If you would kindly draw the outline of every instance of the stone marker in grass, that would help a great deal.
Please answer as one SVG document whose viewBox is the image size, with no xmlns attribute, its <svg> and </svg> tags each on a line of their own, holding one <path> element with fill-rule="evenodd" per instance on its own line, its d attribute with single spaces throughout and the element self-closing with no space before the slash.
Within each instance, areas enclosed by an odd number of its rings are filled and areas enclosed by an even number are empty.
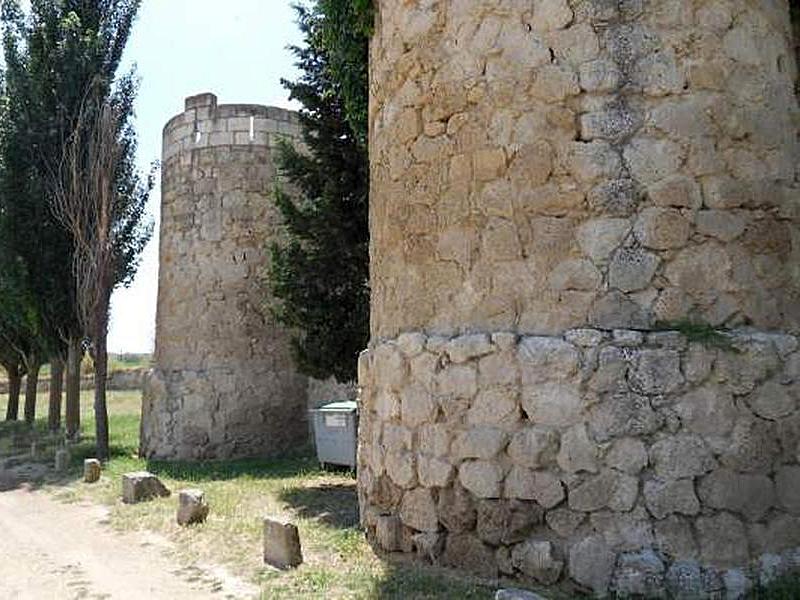
<svg viewBox="0 0 800 600">
<path fill-rule="evenodd" d="M 96 483 L 100 478 L 102 469 L 100 461 L 97 459 L 84 459 L 84 482 L 89 483 Z"/>
<path fill-rule="evenodd" d="M 177 523 L 183 526 L 205 522 L 209 512 L 209 505 L 205 502 L 204 492 L 198 489 L 185 489 L 179 491 L 179 500 L 177 514 Z"/>
<path fill-rule="evenodd" d="M 124 503 L 133 504 L 149 500 L 158 497 L 168 497 L 172 494 L 157 477 L 151 473 L 143 471 L 124 474 L 122 478 L 122 499 Z"/>
<path fill-rule="evenodd" d="M 55 471 L 58 473 L 65 473 L 68 469 L 70 460 L 70 456 L 69 451 L 65 448 L 60 448 L 55 453 Z"/>
<path fill-rule="evenodd" d="M 512 588 L 507 589 L 502 589 L 497 591 L 495 595 L 495 600 L 546 600 L 544 597 L 536 593 L 527 590 Z"/>
<path fill-rule="evenodd" d="M 263 530 L 264 562 L 280 569 L 286 569 L 299 566 L 303 560 L 298 530 L 295 525 L 283 519 L 265 516 Z"/>
</svg>

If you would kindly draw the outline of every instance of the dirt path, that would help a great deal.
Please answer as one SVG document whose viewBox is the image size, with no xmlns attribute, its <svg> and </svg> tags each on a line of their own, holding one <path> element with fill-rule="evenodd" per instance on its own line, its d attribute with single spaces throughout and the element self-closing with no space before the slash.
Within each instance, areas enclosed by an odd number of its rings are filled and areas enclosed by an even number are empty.
<svg viewBox="0 0 800 600">
<path fill-rule="evenodd" d="M 24 488 L 0 493 L 0 597 L 4 600 L 58 600 L 89 599 L 154 600 L 250 598 L 258 594 L 255 588 L 228 576 L 220 569 L 178 566 L 164 554 L 169 544 L 161 538 L 136 534 L 116 534 L 107 525 L 107 510 L 92 504 L 67 505 L 57 502 L 41 492 L 31 492 Z"/>
</svg>

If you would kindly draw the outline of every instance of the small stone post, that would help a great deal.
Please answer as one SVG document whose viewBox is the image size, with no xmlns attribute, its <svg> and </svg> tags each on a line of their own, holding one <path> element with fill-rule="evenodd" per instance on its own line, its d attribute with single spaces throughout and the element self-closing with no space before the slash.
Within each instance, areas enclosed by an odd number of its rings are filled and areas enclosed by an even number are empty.
<svg viewBox="0 0 800 600">
<path fill-rule="evenodd" d="M 286 569 L 299 566 L 303 561 L 302 553 L 298 529 L 295 525 L 283 519 L 270 517 L 265 517 L 263 521 L 263 540 L 264 562 L 279 569 Z"/>
<path fill-rule="evenodd" d="M 178 492 L 178 508 L 176 518 L 178 524 L 184 526 L 205 522 L 210 510 L 205 498 L 204 492 L 198 489 L 185 489 Z"/>
<path fill-rule="evenodd" d="M 64 473 L 68 470 L 70 461 L 70 454 L 68 449 L 64 448 L 56 449 L 55 456 L 55 471 L 60 474 Z"/>
<path fill-rule="evenodd" d="M 84 483 L 96 483 L 100 478 L 102 469 L 101 462 L 97 459 L 84 459 Z"/>
</svg>

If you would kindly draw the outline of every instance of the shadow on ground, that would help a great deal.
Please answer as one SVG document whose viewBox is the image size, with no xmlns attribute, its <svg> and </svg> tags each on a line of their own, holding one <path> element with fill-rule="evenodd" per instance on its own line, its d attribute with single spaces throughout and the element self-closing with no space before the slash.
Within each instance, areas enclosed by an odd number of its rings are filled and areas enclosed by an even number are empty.
<svg viewBox="0 0 800 600">
<path fill-rule="evenodd" d="M 268 459 L 258 458 L 222 461 L 203 461 L 193 462 L 183 461 L 171 462 L 152 460 L 147 461 L 147 470 L 157 475 L 175 479 L 191 481 L 223 481 L 245 477 L 264 479 L 281 479 L 294 476 L 302 477 L 319 471 L 315 458 L 305 453 L 293 457 L 277 459 Z"/>
<path fill-rule="evenodd" d="M 46 425 L 39 421 L 32 427 L 23 422 L 7 422 L 0 422 L 0 492 L 6 492 L 25 487 L 31 490 L 39 489 L 45 485 L 54 486 L 63 486 L 71 484 L 82 478 L 82 464 L 84 459 L 94 457 L 95 450 L 94 438 L 88 437 L 70 445 L 70 465 L 66 472 L 60 473 L 55 472 L 55 453 L 58 448 L 64 447 L 64 432 L 54 434 L 47 430 Z M 129 449 L 119 445 L 111 444 L 110 453 L 112 458 L 129 455 Z"/>
<path fill-rule="evenodd" d="M 286 503 L 291 507 L 302 517 L 315 519 L 325 524 L 339 528 L 351 528 L 357 526 L 359 522 L 358 500 L 355 481 L 345 484 L 326 484 L 326 483 L 288 488 L 279 492 L 278 496 L 280 500 Z"/>
</svg>

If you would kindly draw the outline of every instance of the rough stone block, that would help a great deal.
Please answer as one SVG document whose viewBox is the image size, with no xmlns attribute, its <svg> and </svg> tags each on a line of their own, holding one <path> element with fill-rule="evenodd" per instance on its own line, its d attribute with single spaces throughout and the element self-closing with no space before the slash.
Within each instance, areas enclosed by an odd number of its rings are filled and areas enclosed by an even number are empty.
<svg viewBox="0 0 800 600">
<path fill-rule="evenodd" d="M 702 597 L 704 589 L 701 568 L 697 561 L 690 560 L 674 562 L 668 570 L 665 578 L 666 588 L 672 596 L 678 600 L 688 600 Z"/>
<path fill-rule="evenodd" d="M 700 510 L 700 504 L 694 490 L 693 482 L 689 479 L 677 480 L 663 480 L 653 479 L 644 484 L 644 493 L 646 505 L 651 514 L 658 519 L 662 519 L 670 514 L 677 513 L 688 515 L 696 515 Z"/>
<path fill-rule="evenodd" d="M 70 455 L 69 451 L 65 448 L 61 448 L 56 451 L 55 456 L 55 471 L 60 474 L 64 473 L 68 470 L 70 462 Z"/>
<path fill-rule="evenodd" d="M 294 568 L 302 564 L 303 559 L 299 534 L 297 526 L 283 519 L 270 517 L 265 517 L 263 521 L 263 557 L 265 563 L 280 569 Z"/>
<path fill-rule="evenodd" d="M 500 497 L 501 493 L 502 482 L 504 474 L 501 466 L 493 462 L 477 460 L 479 461 L 469 461 L 462 464 L 459 470 L 459 480 L 463 487 L 471 492 L 480 498 L 496 498 Z"/>
<path fill-rule="evenodd" d="M 753 521 L 760 520 L 772 507 L 776 502 L 775 487 L 771 479 L 765 475 L 751 474 L 740 474 L 728 469 L 718 469 L 702 479 L 697 487 L 699 496 L 705 506 L 738 513 Z"/>
<path fill-rule="evenodd" d="M 744 527 L 739 519 L 727 513 L 720 513 L 715 516 L 699 517 L 696 522 L 696 528 L 698 535 L 702 560 L 707 563 L 722 566 L 744 565 L 749 558 L 748 543 Z"/>
<path fill-rule="evenodd" d="M 559 443 L 557 431 L 549 428 L 532 426 L 520 430 L 514 435 L 508 447 L 508 453 L 512 461 L 516 464 L 532 468 L 539 468 L 553 463 L 555 458 Z"/>
<path fill-rule="evenodd" d="M 101 462 L 97 459 L 84 459 L 84 483 L 96 483 L 100 478 L 102 470 Z"/>
<path fill-rule="evenodd" d="M 447 538 L 444 552 L 442 556 L 442 562 L 446 565 L 468 570 L 484 577 L 494 577 L 498 574 L 495 554 L 492 548 L 473 535 L 469 534 L 449 534 Z"/>
<path fill-rule="evenodd" d="M 696 436 L 682 434 L 664 439 L 653 445 L 650 450 L 650 461 L 654 466 L 656 474 L 665 479 L 677 479 L 702 475 L 712 470 L 717 465 L 710 451 L 700 438 Z"/>
<path fill-rule="evenodd" d="M 476 523 L 476 518 L 475 501 L 471 494 L 458 484 L 453 487 L 447 488 L 440 491 L 437 507 L 437 512 L 442 523 L 449 532 L 461 532 L 473 529 Z"/>
<path fill-rule="evenodd" d="M 122 499 L 124 503 L 133 504 L 153 499 L 159 497 L 168 497 L 172 494 L 157 477 L 151 473 L 144 471 L 124 474 L 122 478 Z"/>
<path fill-rule="evenodd" d="M 445 535 L 437 532 L 425 532 L 412 535 L 412 542 L 419 558 L 435 564 L 437 563 L 444 549 Z"/>
<path fill-rule="evenodd" d="M 395 552 L 401 550 L 402 546 L 402 523 L 398 517 L 382 515 L 376 518 L 375 529 L 376 542 L 380 548 L 387 552 Z"/>
<path fill-rule="evenodd" d="M 585 424 L 580 424 L 572 427 L 563 434 L 561 440 L 561 446 L 558 454 L 557 461 L 560 468 L 567 473 L 590 472 L 595 474 L 598 470 L 597 462 L 598 452 L 597 446 L 589 439 Z"/>
<path fill-rule="evenodd" d="M 651 547 L 655 544 L 652 528 L 652 520 L 645 509 L 639 505 L 629 512 L 617 512 L 606 510 L 592 513 L 589 517 L 589 523 L 594 531 L 602 535 L 608 545 L 616 552 L 623 551 L 629 552 Z"/>
<path fill-rule="evenodd" d="M 648 460 L 648 456 L 646 448 L 643 442 L 634 438 L 622 438 L 615 441 L 605 456 L 605 461 L 606 465 L 617 470 L 633 475 L 637 475 L 647 466 Z"/>
<path fill-rule="evenodd" d="M 431 490 L 426 488 L 418 488 L 405 493 L 400 508 L 399 516 L 402 522 L 407 526 L 418 531 L 437 531 L 439 528 L 439 522 L 435 503 Z"/>
<path fill-rule="evenodd" d="M 616 559 L 616 555 L 607 545 L 601 536 L 586 537 L 574 545 L 570 550 L 569 563 L 569 574 L 578 583 L 589 588 L 598 596 L 604 596 L 608 589 L 614 569 Z"/>
<path fill-rule="evenodd" d="M 791 513 L 796 515 L 800 514 L 800 467 L 796 466 L 783 466 L 777 473 L 775 477 L 778 499 L 782 507 Z"/>
<path fill-rule="evenodd" d="M 629 511 L 634 505 L 638 495 L 638 479 L 612 470 L 607 470 L 600 474 L 590 478 L 583 482 L 570 487 L 568 496 L 569 508 L 578 511 L 589 512 L 607 508 L 617 511 Z"/>
<path fill-rule="evenodd" d="M 534 471 L 523 467 L 513 466 L 506 478 L 504 491 L 505 497 L 526 500 L 534 500 L 544 507 L 549 508 L 555 507 L 564 499 L 565 493 L 560 479 L 555 475 L 547 471 Z"/>
<path fill-rule="evenodd" d="M 646 288 L 653 278 L 660 263 L 659 256 L 641 249 L 621 248 L 613 254 L 609 270 L 609 282 L 611 287 L 616 288 L 624 292 L 632 292 Z"/>
<path fill-rule="evenodd" d="M 514 546 L 512 553 L 512 562 L 514 566 L 526 575 L 546 585 L 550 585 L 556 583 L 560 577 L 564 567 L 564 563 L 554 557 L 554 549 L 551 542 L 532 539 L 524 543 Z"/>
<path fill-rule="evenodd" d="M 183 526 L 205 522 L 210 510 L 209 506 L 206 502 L 204 492 L 198 489 L 185 489 L 179 491 L 178 496 L 179 503 L 176 518 L 178 524 Z"/>
<path fill-rule="evenodd" d="M 593 437 L 599 442 L 604 442 L 616 437 L 646 435 L 657 431 L 663 424 L 664 418 L 651 407 L 649 398 L 629 392 L 621 392 L 608 395 L 606 399 L 591 408 L 589 427 Z"/>
<path fill-rule="evenodd" d="M 627 553 L 620 556 L 614 576 L 613 587 L 617 594 L 622 597 L 644 597 L 648 598 L 661 596 L 663 592 L 663 584 L 665 568 L 664 564 L 652 550 L 645 550 L 637 553 Z"/>
</svg>

